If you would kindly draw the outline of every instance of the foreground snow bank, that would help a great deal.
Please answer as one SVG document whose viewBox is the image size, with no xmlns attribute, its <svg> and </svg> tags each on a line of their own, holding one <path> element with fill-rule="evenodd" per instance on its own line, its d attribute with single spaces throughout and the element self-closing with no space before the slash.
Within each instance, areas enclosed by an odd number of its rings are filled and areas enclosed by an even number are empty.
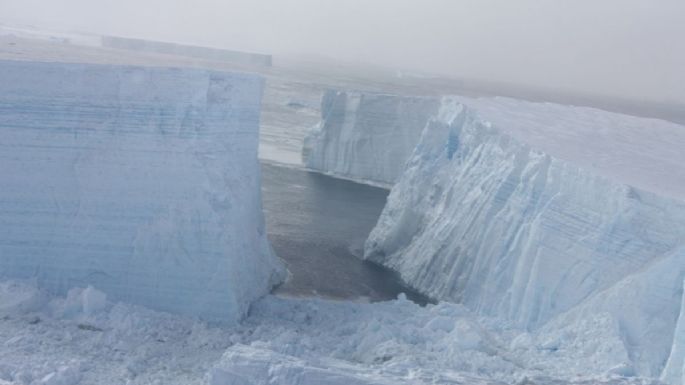
<svg viewBox="0 0 685 385">
<path fill-rule="evenodd" d="M 262 215 L 257 151 L 261 82 L 257 77 L 199 70 L 2 61 L 0 65 L 0 132 L 2 136 L 0 179 L 0 277 L 35 278 L 41 286 L 55 293 L 64 293 L 73 286 L 94 285 L 116 299 L 147 305 L 153 308 L 231 322 L 242 317 L 253 300 L 265 294 L 282 276 L 283 269 L 267 242 Z"/>
<path fill-rule="evenodd" d="M 0 379 L 15 385 L 50 385 L 171 384 L 196 385 L 205 384 L 204 374 L 231 344 L 232 329 L 213 328 L 192 318 L 153 311 L 139 306 L 112 302 L 101 292 L 91 287 L 70 289 L 65 297 L 51 295 L 30 283 L 15 281 L 0 282 Z"/>
<path fill-rule="evenodd" d="M 557 331 L 525 332 L 499 319 L 478 316 L 460 305 L 445 303 L 421 307 L 405 299 L 374 304 L 340 303 L 316 300 L 302 300 L 268 297 L 258 302 L 244 326 L 255 333 L 229 349 L 210 372 L 214 385 L 252 383 L 256 385 L 277 384 L 301 385 L 316 384 L 344 385 L 349 384 L 409 384 L 416 385 L 439 384 L 612 384 L 654 384 L 658 381 L 637 378 L 629 369 L 628 353 L 608 316 L 599 317 L 595 324 L 604 326 L 601 338 L 581 328 Z"/>
<path fill-rule="evenodd" d="M 421 129 L 429 118 L 438 112 L 439 100 L 433 98 L 411 97 L 353 92 L 344 92 L 329 90 L 323 96 L 321 106 L 321 122 L 306 136 L 303 151 L 303 162 L 307 168 L 341 177 L 384 185 L 392 185 L 403 171 L 405 162 L 411 154 L 421 134 Z"/>
<path fill-rule="evenodd" d="M 479 314 L 501 317 L 529 330 L 538 330 L 558 316 L 549 332 L 562 329 L 571 335 L 596 333 L 598 340 L 617 335 L 625 352 L 625 371 L 653 377 L 658 376 L 674 347 L 673 335 L 682 299 L 682 283 L 685 272 L 685 203 L 631 187 L 608 177 L 593 173 L 537 149 L 486 122 L 454 100 L 446 99 L 438 117 L 429 122 L 403 176 L 390 194 L 386 208 L 366 244 L 365 257 L 397 270 L 407 282 L 430 296 L 462 303 Z M 559 350 L 559 339 L 550 339 L 549 350 Z M 544 126 L 537 126 L 536 136 L 550 135 Z"/>
<path fill-rule="evenodd" d="M 343 385 L 513 384 L 657 384 L 630 375 L 625 369 L 626 353 L 619 336 L 605 333 L 601 340 L 579 328 L 575 333 L 528 333 L 509 326 L 500 320 L 476 316 L 463 306 L 446 303 L 421 307 L 405 299 L 373 304 L 338 302 L 310 299 L 288 299 L 268 296 L 258 302 L 242 324 L 235 326 L 210 326 L 195 319 L 153 311 L 138 306 L 112 302 L 92 287 L 71 289 L 66 297 L 52 296 L 25 282 L 0 281 L 0 380 L 13 385 L 143 384 L 188 385 L 204 384 L 301 385 L 313 384 Z"/>
</svg>

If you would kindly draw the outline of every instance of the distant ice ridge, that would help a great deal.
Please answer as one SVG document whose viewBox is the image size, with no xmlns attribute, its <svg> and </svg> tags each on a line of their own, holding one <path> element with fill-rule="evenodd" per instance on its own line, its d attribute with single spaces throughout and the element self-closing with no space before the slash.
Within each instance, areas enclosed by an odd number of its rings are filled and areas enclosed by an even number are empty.
<svg viewBox="0 0 685 385">
<path fill-rule="evenodd" d="M 258 77 L 201 70 L 95 65 L 0 61 L 0 164 L 0 277 L 33 278 L 43 287 L 60 294 L 73 287 L 92 285 L 116 299 L 213 320 L 235 322 L 245 314 L 250 303 L 265 294 L 283 278 L 284 269 L 266 239 L 261 204 L 259 166 L 257 160 L 258 127 L 262 82 Z"/>
<path fill-rule="evenodd" d="M 420 137 L 421 129 L 429 118 L 436 114 L 440 105 L 439 99 L 424 97 L 414 97 L 329 90 L 323 96 L 321 106 L 321 122 L 306 136 L 303 151 L 303 161 L 306 167 L 336 176 L 384 185 L 393 185 L 404 169 L 405 162 L 410 156 Z"/>
<path fill-rule="evenodd" d="M 188 45 L 166 42 L 111 36 L 101 36 L 101 44 L 103 47 L 135 51 L 140 52 L 160 54 L 184 56 L 208 60 L 223 61 L 252 66 L 264 66 L 269 67 L 273 64 L 271 55 L 251 53 L 216 48 Z"/>
<path fill-rule="evenodd" d="M 592 351 L 593 332 L 599 340 L 613 334 L 624 345 L 613 348 L 625 356 L 625 365 L 615 369 L 622 374 L 658 377 L 669 360 L 668 373 L 662 372 L 671 383 L 682 371 L 682 332 L 674 337 L 682 300 L 685 271 L 685 203 L 624 184 L 622 175 L 610 176 L 616 153 L 599 160 L 595 171 L 577 166 L 568 152 L 563 160 L 544 151 L 548 146 L 555 151 L 576 144 L 554 128 L 533 122 L 538 115 L 531 113 L 528 122 L 514 121 L 512 131 L 504 131 L 505 119 L 495 127 L 458 102 L 464 98 L 446 98 L 437 117 L 428 123 L 402 177 L 392 190 L 381 218 L 366 243 L 365 257 L 398 271 L 404 280 L 431 297 L 459 302 L 479 314 L 504 318 L 527 330 L 551 334 L 549 350 Z M 634 138 L 618 137 L 619 150 L 639 145 Z M 613 116 L 597 111 L 595 125 Z M 675 182 L 666 190 L 674 197 L 681 191 Z M 673 175 L 681 173 L 683 164 L 672 166 Z M 640 135 L 664 135 L 665 131 L 654 130 Z M 669 131 L 676 142 L 685 136 Z M 520 138 L 532 138 L 535 148 Z M 659 147 L 642 152 L 660 152 Z M 530 131 L 515 130 L 526 126 Z"/>
</svg>

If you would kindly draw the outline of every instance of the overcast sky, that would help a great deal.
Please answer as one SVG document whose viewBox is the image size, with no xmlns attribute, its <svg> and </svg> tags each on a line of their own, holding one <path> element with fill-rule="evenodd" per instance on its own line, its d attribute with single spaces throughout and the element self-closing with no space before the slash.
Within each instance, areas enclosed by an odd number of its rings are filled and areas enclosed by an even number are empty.
<svg viewBox="0 0 685 385">
<path fill-rule="evenodd" d="M 0 18 L 92 32 L 98 32 L 272 53 L 313 53 L 347 60 L 378 64 L 394 68 L 415 69 L 464 77 L 570 89 L 648 99 L 685 102 L 685 0 L 222 0 L 0 0 Z"/>
</svg>

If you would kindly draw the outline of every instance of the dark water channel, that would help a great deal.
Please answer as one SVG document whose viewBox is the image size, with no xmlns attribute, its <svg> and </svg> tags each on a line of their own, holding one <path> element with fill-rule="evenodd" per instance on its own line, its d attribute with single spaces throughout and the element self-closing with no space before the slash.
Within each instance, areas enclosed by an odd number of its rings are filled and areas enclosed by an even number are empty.
<svg viewBox="0 0 685 385">
<path fill-rule="evenodd" d="M 262 164 L 263 203 L 269 238 L 276 252 L 286 263 L 292 275 L 289 281 L 276 289 L 276 293 L 295 296 L 314 296 L 335 299 L 379 301 L 393 299 L 403 292 L 411 299 L 424 305 L 427 299 L 404 285 L 394 272 L 372 263 L 361 260 L 364 241 L 376 222 L 383 208 L 388 194 L 387 190 L 355 183 L 301 170 Z"/>
</svg>

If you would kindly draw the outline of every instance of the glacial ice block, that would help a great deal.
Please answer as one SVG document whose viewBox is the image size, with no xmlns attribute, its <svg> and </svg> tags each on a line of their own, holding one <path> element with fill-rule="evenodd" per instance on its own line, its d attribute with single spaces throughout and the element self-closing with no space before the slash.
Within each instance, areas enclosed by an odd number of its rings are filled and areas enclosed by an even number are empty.
<svg viewBox="0 0 685 385">
<path fill-rule="evenodd" d="M 257 159 L 258 128 L 262 82 L 258 77 L 201 70 L 103 65 L 0 61 L 0 276 L 33 279 L 51 292 L 65 294 L 70 288 L 91 285 L 106 292 L 110 298 L 217 321 L 234 322 L 246 313 L 249 304 L 282 279 L 284 269 L 267 242 L 261 206 L 260 171 Z"/>
<path fill-rule="evenodd" d="M 534 332 L 566 312 L 564 325 L 587 321 L 590 316 L 607 311 L 615 319 L 632 360 L 633 369 L 640 375 L 658 376 L 669 356 L 682 296 L 682 284 L 685 273 L 685 201 L 632 187 L 619 178 L 593 172 L 534 147 L 484 120 L 475 112 L 448 97 L 437 117 L 428 123 L 403 175 L 392 190 L 380 219 L 366 242 L 364 257 L 398 271 L 405 281 L 431 297 L 458 302 L 481 314 L 503 318 Z M 557 137 L 543 125 L 531 133 L 539 136 L 552 135 L 547 140 L 565 141 L 563 134 Z M 682 364 L 675 348 L 674 367 Z M 658 129 L 643 135 L 660 135 Z"/>
<path fill-rule="evenodd" d="M 437 113 L 441 102 L 437 99 L 426 97 L 415 97 L 329 90 L 323 95 L 321 107 L 321 122 L 306 136 L 303 151 L 303 162 L 308 168 L 335 176 L 385 185 L 393 185 L 404 169 L 405 162 L 411 154 L 419 139 L 423 127 L 429 118 Z"/>
</svg>

